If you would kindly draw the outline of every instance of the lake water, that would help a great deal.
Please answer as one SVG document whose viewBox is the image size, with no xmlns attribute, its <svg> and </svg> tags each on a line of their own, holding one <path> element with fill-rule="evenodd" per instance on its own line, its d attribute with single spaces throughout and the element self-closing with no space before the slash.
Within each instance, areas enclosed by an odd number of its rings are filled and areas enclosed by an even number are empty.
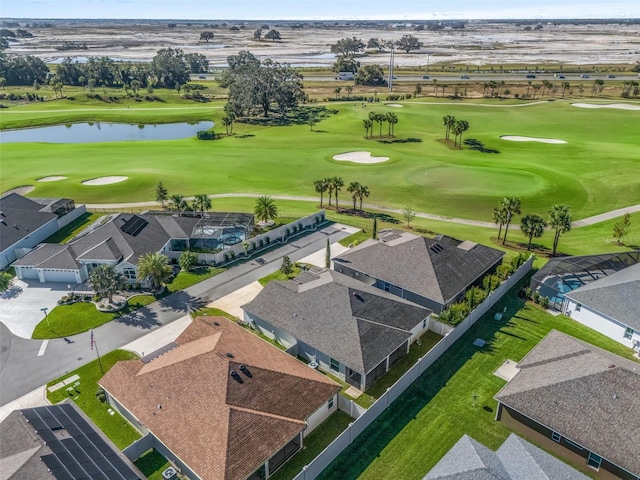
<svg viewBox="0 0 640 480">
<path fill-rule="evenodd" d="M 152 124 L 130 124 L 99 122 L 41 127 L 13 130 L 0 131 L 0 143 L 31 142 L 56 143 L 85 143 L 158 140 L 171 140 L 195 137 L 198 131 L 211 129 L 215 123 L 210 121 L 192 123 Z"/>
</svg>

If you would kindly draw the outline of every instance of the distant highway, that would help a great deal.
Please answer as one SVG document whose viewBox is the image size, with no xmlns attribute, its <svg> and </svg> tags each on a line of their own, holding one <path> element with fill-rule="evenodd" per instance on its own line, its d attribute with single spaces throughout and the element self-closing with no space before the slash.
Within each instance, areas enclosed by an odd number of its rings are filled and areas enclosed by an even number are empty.
<svg viewBox="0 0 640 480">
<path fill-rule="evenodd" d="M 479 82 L 496 81 L 515 82 L 513 81 L 525 82 L 529 81 L 538 82 L 545 80 L 554 81 L 587 82 L 599 79 L 606 81 L 619 81 L 637 79 L 636 76 L 626 75 L 612 78 L 608 78 L 606 74 L 584 74 L 588 76 L 585 78 L 578 74 L 559 74 L 555 76 L 552 74 L 533 74 L 536 78 L 528 78 L 527 74 L 463 74 L 457 75 L 445 74 L 427 74 L 423 75 L 411 74 L 397 74 L 394 82 L 426 82 L 433 83 L 434 78 L 439 82 Z M 305 73 L 303 78 L 308 81 L 329 82 L 334 81 L 346 84 L 351 82 L 348 81 L 337 80 L 336 75 Z M 204 80 L 214 80 L 217 74 L 191 74 L 191 81 Z"/>
</svg>

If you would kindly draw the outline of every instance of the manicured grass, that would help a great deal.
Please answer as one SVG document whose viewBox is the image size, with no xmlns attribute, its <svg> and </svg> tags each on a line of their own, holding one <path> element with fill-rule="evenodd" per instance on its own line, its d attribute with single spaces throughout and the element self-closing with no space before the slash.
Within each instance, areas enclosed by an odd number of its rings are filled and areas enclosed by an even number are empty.
<svg viewBox="0 0 640 480">
<path fill-rule="evenodd" d="M 67 398 L 72 398 L 80 409 L 84 411 L 107 437 L 112 440 L 119 449 L 123 449 L 141 437 L 140 433 L 131 426 L 117 411 L 112 415 L 108 412 L 109 406 L 99 401 L 96 397 L 96 392 L 99 388 L 98 381 L 104 374 L 101 370 L 100 363 L 105 373 L 118 361 L 138 358 L 135 354 L 121 350 L 115 350 L 101 357 L 100 361 L 95 360 L 47 384 L 47 388 L 75 374 L 79 375 L 80 385 L 70 392 L 66 392 L 67 386 L 53 392 L 47 392 L 47 399 L 52 403 L 57 403 Z"/>
<path fill-rule="evenodd" d="M 305 438 L 303 449 L 284 465 L 270 478 L 274 480 L 288 480 L 294 478 L 301 471 L 302 467 L 308 464 L 338 436 L 345 430 L 352 419 L 348 414 L 340 411 L 336 411 L 326 420 Z"/>
<path fill-rule="evenodd" d="M 349 236 L 344 238 L 338 242 L 341 245 L 347 247 L 353 244 L 358 244 L 363 242 L 371 238 L 371 231 L 359 231 Z"/>
<path fill-rule="evenodd" d="M 68 305 L 60 305 L 51 310 L 46 317 L 36 327 L 32 335 L 32 339 L 41 339 L 67 337 L 95 328 L 121 316 L 132 312 L 155 301 L 157 299 L 150 295 L 139 295 L 130 299 L 124 309 L 116 312 L 104 312 L 98 311 L 93 303 L 85 302 L 79 302 Z"/>
<path fill-rule="evenodd" d="M 102 215 L 100 214 L 87 212 L 49 237 L 43 243 L 65 243 L 94 222 Z"/>
<path fill-rule="evenodd" d="M 283 281 L 287 281 L 292 279 L 296 277 L 300 274 L 302 270 L 297 262 L 292 265 L 292 273 L 287 275 L 278 270 L 258 280 L 260 284 L 264 287 L 270 282 L 274 280 Z"/>
<path fill-rule="evenodd" d="M 519 361 L 553 328 L 628 358 L 633 358 L 630 349 L 564 316 L 553 316 L 533 305 L 516 297 L 517 286 L 442 356 L 393 404 L 356 439 L 322 474 L 321 479 L 369 479 L 390 478 L 421 479 L 459 439 L 464 433 L 495 450 L 511 432 L 505 425 L 494 420 L 497 403 L 493 397 L 505 382 L 492 374 L 506 359 Z M 507 306 L 506 323 L 492 321 L 495 311 L 500 311 Z M 472 345 L 476 338 L 487 340 L 487 345 L 481 349 Z"/>
<path fill-rule="evenodd" d="M 164 480 L 162 476 L 163 471 L 170 467 L 170 463 L 158 452 L 154 449 L 151 449 L 144 454 L 139 458 L 134 463 L 147 478 L 149 480 Z"/>
<path fill-rule="evenodd" d="M 157 181 L 162 180 L 171 193 L 183 194 L 237 192 L 315 196 L 312 181 L 329 176 L 341 176 L 346 183 L 357 181 L 368 186 L 371 192 L 368 202 L 401 208 L 407 205 L 416 210 L 458 217 L 489 220 L 492 208 L 506 195 L 521 196 L 523 213 L 545 213 L 552 203 L 569 203 L 576 219 L 640 202 L 640 178 L 637 174 L 638 139 L 634 127 L 635 111 L 575 108 L 566 101 L 545 102 L 535 105 L 506 107 L 507 103 L 493 100 L 448 102 L 416 99 L 393 111 L 400 118 L 395 130 L 399 140 L 416 139 L 392 144 L 365 138 L 361 120 L 370 112 L 347 102 L 329 105 L 336 113 L 319 123 L 314 131 L 303 125 L 280 127 L 240 124 L 234 126 L 235 135 L 211 143 L 189 139 L 171 141 L 125 142 L 90 144 L 3 144 L 3 188 L 21 185 L 36 185 L 33 197 L 49 197 L 62 194 L 89 203 L 152 200 Z M 471 127 L 464 138 L 476 138 L 488 147 L 500 150 L 498 155 L 469 150 L 453 150 L 439 141 L 445 135 L 441 119 L 446 113 L 469 121 Z M 346 163 L 332 160 L 334 154 L 363 149 L 392 159 L 387 163 L 371 165 Z M 559 138 L 569 143 L 560 145 L 500 140 L 500 136 L 507 134 Z M 126 182 L 89 188 L 80 184 L 83 179 L 116 174 L 130 177 Z M 200 109 L 208 115 L 193 115 L 194 121 L 204 116 L 219 122 L 224 112 L 207 104 Z M 156 112 L 164 120 L 176 119 L 184 112 L 149 107 L 144 110 Z M 47 175 L 66 175 L 68 179 L 58 182 L 34 183 L 35 179 Z M 69 107 L 64 115 L 79 118 L 82 112 Z M 126 119 L 127 112 L 111 110 L 113 118 Z M 391 111 L 390 107 L 380 104 L 372 108 L 377 112 Z M 343 204 L 349 203 L 348 193 L 343 189 L 341 196 Z M 67 158 L 84 158 L 83 162 L 66 162 Z M 28 107 L 12 107 L 15 112 Z"/>
<path fill-rule="evenodd" d="M 166 285 L 165 295 L 177 292 L 183 290 L 204 280 L 205 280 L 225 271 L 225 268 L 201 267 L 197 269 L 189 272 L 181 271 Z"/>
</svg>

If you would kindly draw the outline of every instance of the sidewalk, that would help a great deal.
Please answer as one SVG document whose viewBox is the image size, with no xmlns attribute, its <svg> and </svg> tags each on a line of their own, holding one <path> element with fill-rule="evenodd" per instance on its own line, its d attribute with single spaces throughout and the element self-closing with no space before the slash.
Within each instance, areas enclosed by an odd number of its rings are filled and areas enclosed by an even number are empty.
<svg viewBox="0 0 640 480">
<path fill-rule="evenodd" d="M 46 399 L 45 392 L 45 386 L 42 386 L 19 398 L 0 407 L 0 422 L 2 422 L 12 411 L 27 408 L 50 405 Z"/>
</svg>

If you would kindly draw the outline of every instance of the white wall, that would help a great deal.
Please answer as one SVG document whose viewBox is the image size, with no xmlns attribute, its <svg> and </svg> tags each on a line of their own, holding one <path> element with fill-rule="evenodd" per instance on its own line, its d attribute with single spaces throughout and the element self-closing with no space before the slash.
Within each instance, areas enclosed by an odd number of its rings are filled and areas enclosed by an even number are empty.
<svg viewBox="0 0 640 480">
<path fill-rule="evenodd" d="M 330 409 L 328 406 L 330 402 L 326 402 L 307 419 L 307 428 L 304 430 L 303 435 L 305 437 L 310 433 L 333 413 L 338 409 L 338 393 L 332 397 L 333 401 L 333 405 Z"/>
<path fill-rule="evenodd" d="M 44 225 L 32 232 L 26 237 L 20 240 L 7 248 L 0 253 L 0 269 L 4 268 L 19 258 L 15 249 L 32 249 L 59 229 L 57 218 L 53 218 Z M 20 253 L 26 254 L 27 250 L 24 250 Z"/>
<path fill-rule="evenodd" d="M 430 329 L 429 328 L 431 320 L 430 316 L 427 316 L 424 320 L 417 324 L 411 331 L 412 336 L 410 337 L 409 344 L 411 344 L 425 332 Z M 422 326 L 424 322 L 424 327 Z"/>
<path fill-rule="evenodd" d="M 585 325 L 628 347 L 632 347 L 634 340 L 640 341 L 640 331 L 636 332 L 632 339 L 625 339 L 624 336 L 627 326 L 594 311 L 585 305 L 581 305 L 580 311 L 576 311 L 577 302 L 567 297 L 564 306 L 564 314 L 584 325 Z"/>
</svg>

